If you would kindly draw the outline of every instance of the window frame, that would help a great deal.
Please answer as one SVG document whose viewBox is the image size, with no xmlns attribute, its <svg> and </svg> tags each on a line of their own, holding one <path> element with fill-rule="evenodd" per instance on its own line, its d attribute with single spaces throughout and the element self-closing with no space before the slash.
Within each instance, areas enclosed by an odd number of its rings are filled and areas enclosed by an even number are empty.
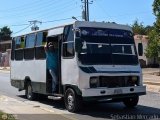
<svg viewBox="0 0 160 120">
<path fill-rule="evenodd" d="M 24 54 L 24 58 L 25 62 L 27 60 L 34 60 L 35 58 L 35 49 L 36 37 L 36 33 L 32 33 L 25 35 L 25 43 Z M 26 47 L 26 46 L 27 42 L 26 44 L 27 40 L 27 36 L 31 35 L 34 34 L 35 35 L 34 46 L 32 47 Z M 27 57 L 26 56 L 26 51 L 28 50 L 32 50 L 33 52 L 33 54 L 30 54 L 33 56 L 31 58 Z"/>
<path fill-rule="evenodd" d="M 144 43 L 138 43 L 138 56 L 142 57 L 144 55 L 143 44 Z M 140 48 L 140 46 L 141 46 L 141 47 Z M 141 53 L 141 54 L 140 55 L 140 53 Z"/>
<path fill-rule="evenodd" d="M 23 61 L 24 60 L 24 48 L 21 48 L 22 37 L 24 37 L 24 36 L 17 36 L 17 37 L 15 37 L 14 42 L 15 42 L 15 45 L 14 45 L 14 59 L 15 61 Z M 20 40 L 20 44 L 19 45 L 21 46 L 17 48 L 17 46 L 16 45 L 18 45 L 16 44 L 18 39 Z M 17 52 L 23 52 L 19 55 L 18 56 L 20 56 L 20 59 L 19 58 L 17 58 Z M 25 43 L 25 39 L 23 39 L 23 41 Z M 21 55 L 21 56 L 20 56 Z"/>
<path fill-rule="evenodd" d="M 62 50 L 61 56 L 62 54 L 63 59 L 73 59 L 75 56 L 75 34 L 73 30 L 72 30 L 73 34 L 73 41 L 67 41 L 69 35 L 70 30 L 72 29 L 73 29 L 74 25 L 73 27 L 73 24 L 69 25 L 64 27 L 63 36 L 62 44 L 62 48 L 61 52 Z M 64 56 L 64 48 L 64 44 L 71 44 L 69 43 L 73 43 L 73 55 L 68 57 L 66 56 Z M 66 38 L 66 33 L 65 34 L 66 31 L 64 30 L 68 29 L 69 31 L 67 34 L 68 34 Z M 65 50 L 67 52 L 66 50 L 68 49 Z"/>
</svg>

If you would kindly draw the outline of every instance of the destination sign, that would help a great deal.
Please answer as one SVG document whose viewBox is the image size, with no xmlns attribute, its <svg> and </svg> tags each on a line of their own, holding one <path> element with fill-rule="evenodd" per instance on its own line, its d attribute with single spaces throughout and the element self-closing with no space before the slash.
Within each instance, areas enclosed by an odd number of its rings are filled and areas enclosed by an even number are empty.
<svg viewBox="0 0 160 120">
<path fill-rule="evenodd" d="M 80 28 L 81 30 L 81 36 L 103 36 L 116 37 L 120 38 L 125 37 L 131 37 L 132 35 L 133 34 L 129 31 L 116 29 L 112 29 L 100 28 Z"/>
</svg>

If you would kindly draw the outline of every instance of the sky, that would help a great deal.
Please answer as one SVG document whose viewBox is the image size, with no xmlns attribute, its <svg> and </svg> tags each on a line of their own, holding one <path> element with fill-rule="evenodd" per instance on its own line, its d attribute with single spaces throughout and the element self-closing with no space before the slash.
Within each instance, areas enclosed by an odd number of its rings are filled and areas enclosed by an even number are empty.
<svg viewBox="0 0 160 120">
<path fill-rule="evenodd" d="M 0 9 L 0 28 L 4 26 L 6 26 L 10 27 L 13 32 L 13 36 L 26 33 L 31 31 L 30 24 L 28 21 L 37 20 L 43 22 L 36 25 L 38 25 L 40 29 L 46 29 L 73 21 L 72 16 L 75 16 L 78 20 L 82 20 L 81 16 L 82 12 L 82 7 L 83 3 L 79 0 L 1 0 Z M 121 24 L 126 24 L 131 25 L 136 19 L 140 22 L 142 22 L 145 26 L 148 25 L 152 25 L 155 21 L 155 16 L 153 15 L 152 6 L 154 0 L 93 0 L 93 2 L 90 6 L 90 21 L 96 21 L 100 22 L 102 21 L 111 22 L 115 22 Z"/>
</svg>

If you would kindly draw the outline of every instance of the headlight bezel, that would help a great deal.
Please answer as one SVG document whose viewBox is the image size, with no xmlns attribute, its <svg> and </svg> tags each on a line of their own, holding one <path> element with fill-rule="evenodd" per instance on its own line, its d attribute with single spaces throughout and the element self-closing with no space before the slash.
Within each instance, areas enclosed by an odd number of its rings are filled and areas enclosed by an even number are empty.
<svg viewBox="0 0 160 120">
<path fill-rule="evenodd" d="M 99 85 L 99 77 L 91 77 L 90 80 L 89 84 L 90 82 L 90 88 L 97 88 Z"/>
</svg>

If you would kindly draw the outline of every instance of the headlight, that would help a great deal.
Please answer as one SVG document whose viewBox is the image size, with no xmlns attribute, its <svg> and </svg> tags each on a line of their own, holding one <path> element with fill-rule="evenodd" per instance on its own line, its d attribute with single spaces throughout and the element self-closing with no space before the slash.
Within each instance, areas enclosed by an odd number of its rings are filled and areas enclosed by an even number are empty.
<svg viewBox="0 0 160 120">
<path fill-rule="evenodd" d="M 90 80 L 90 87 L 92 88 L 94 88 L 98 87 L 99 82 L 99 78 L 97 77 L 91 77 Z"/>
<path fill-rule="evenodd" d="M 137 77 L 135 76 L 133 76 L 132 79 L 133 82 L 136 82 L 137 81 Z"/>
<path fill-rule="evenodd" d="M 132 78 L 131 76 L 131 80 L 133 84 L 138 85 L 138 77 L 137 76 L 133 76 Z"/>
</svg>

